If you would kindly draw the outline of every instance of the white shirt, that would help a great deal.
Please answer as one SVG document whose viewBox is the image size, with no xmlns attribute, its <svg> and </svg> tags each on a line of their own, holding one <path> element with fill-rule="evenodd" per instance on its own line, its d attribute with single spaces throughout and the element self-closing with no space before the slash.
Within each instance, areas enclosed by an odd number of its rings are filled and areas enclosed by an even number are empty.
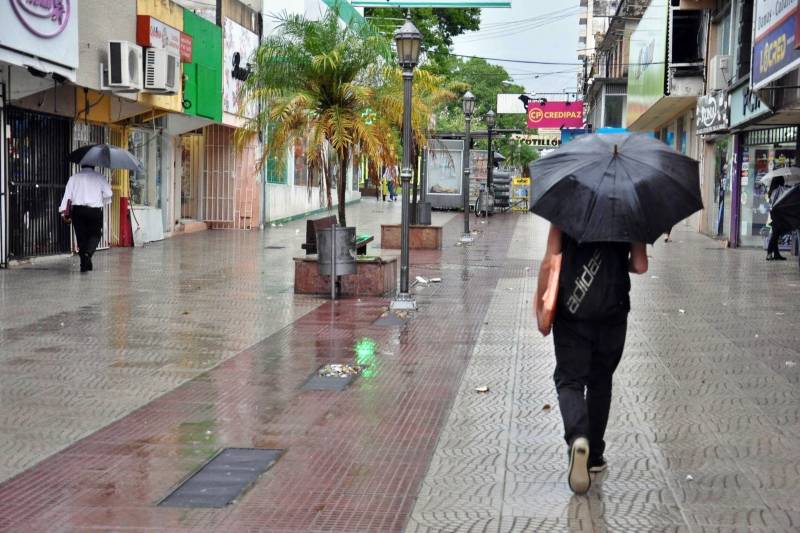
<svg viewBox="0 0 800 533">
<path fill-rule="evenodd" d="M 83 169 L 78 173 L 74 174 L 68 181 L 66 188 L 59 210 L 60 213 L 66 211 L 68 200 L 71 200 L 73 206 L 81 205 L 91 207 L 100 208 L 111 202 L 113 194 L 112 190 L 105 176 L 95 171 L 87 169 Z"/>
</svg>

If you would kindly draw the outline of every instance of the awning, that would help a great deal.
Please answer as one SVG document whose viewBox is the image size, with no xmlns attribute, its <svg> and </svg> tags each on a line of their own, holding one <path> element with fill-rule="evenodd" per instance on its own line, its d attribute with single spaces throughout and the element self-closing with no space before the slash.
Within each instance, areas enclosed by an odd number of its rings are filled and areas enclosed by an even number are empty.
<svg viewBox="0 0 800 533">
<path fill-rule="evenodd" d="M 697 103 L 697 96 L 664 96 L 659 100 L 635 121 L 626 127 L 631 131 L 654 131 L 662 127 L 688 110 L 694 109 Z"/>
</svg>

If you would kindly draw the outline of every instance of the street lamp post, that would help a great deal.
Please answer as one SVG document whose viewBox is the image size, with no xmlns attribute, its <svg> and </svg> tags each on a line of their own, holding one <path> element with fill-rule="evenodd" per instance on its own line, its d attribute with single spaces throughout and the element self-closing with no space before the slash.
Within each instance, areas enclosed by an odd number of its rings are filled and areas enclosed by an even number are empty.
<svg viewBox="0 0 800 533">
<path fill-rule="evenodd" d="M 462 102 L 465 121 L 465 132 L 464 147 L 463 168 L 462 189 L 464 217 L 464 232 L 461 239 L 462 244 L 472 242 L 472 237 L 469 226 L 469 193 L 470 175 L 471 171 L 470 166 L 470 150 L 471 140 L 470 133 L 471 121 L 475 106 L 475 97 L 469 90 L 464 94 Z"/>
<path fill-rule="evenodd" d="M 492 195 L 493 185 L 493 157 L 492 136 L 496 121 L 496 117 L 494 112 L 491 110 L 486 113 L 485 119 L 487 127 L 488 141 L 488 150 L 487 173 L 487 191 Z"/>
<path fill-rule="evenodd" d="M 401 225 L 401 255 L 400 288 L 396 298 L 391 302 L 390 309 L 395 310 L 416 310 L 416 302 L 409 292 L 409 218 L 410 182 L 413 175 L 411 164 L 411 153 L 412 131 L 411 119 L 412 85 L 414 69 L 418 62 L 422 36 L 409 17 L 402 27 L 396 31 L 394 37 L 396 44 L 399 64 L 403 70 L 404 96 L 403 123 L 403 166 L 401 170 L 402 194 Z"/>
</svg>

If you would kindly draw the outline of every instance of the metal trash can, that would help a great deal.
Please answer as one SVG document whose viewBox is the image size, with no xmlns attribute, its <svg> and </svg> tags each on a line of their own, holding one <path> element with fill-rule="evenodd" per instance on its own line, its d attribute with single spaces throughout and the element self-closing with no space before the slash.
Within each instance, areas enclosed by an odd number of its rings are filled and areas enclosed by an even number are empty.
<svg viewBox="0 0 800 533">
<path fill-rule="evenodd" d="M 431 204 L 428 202 L 419 202 L 417 205 L 417 225 L 431 225 Z"/>
<path fill-rule="evenodd" d="M 355 227 L 343 227 L 334 225 L 328 228 L 318 230 L 316 234 L 319 270 L 321 275 L 332 276 L 332 257 L 335 257 L 335 276 L 356 274 L 356 264 Z"/>
</svg>

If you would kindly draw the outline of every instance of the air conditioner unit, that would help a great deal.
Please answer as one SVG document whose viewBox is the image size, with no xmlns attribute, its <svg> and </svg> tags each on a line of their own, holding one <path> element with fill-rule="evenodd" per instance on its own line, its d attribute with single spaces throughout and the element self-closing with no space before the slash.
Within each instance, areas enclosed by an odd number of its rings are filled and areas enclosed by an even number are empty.
<svg viewBox="0 0 800 533">
<path fill-rule="evenodd" d="M 711 91 L 723 90 L 727 88 L 732 77 L 731 62 L 731 56 L 727 55 L 716 55 L 711 60 L 709 64 L 708 81 L 708 89 Z"/>
<path fill-rule="evenodd" d="M 144 88 L 145 92 L 165 94 L 176 94 L 179 89 L 181 81 L 181 66 L 179 57 L 171 54 L 162 49 L 148 48 L 145 52 L 145 59 Z"/>
<path fill-rule="evenodd" d="M 141 47 L 131 42 L 112 40 L 108 42 L 108 86 L 114 89 L 134 89 L 141 90 L 142 84 L 143 53 Z"/>
</svg>

